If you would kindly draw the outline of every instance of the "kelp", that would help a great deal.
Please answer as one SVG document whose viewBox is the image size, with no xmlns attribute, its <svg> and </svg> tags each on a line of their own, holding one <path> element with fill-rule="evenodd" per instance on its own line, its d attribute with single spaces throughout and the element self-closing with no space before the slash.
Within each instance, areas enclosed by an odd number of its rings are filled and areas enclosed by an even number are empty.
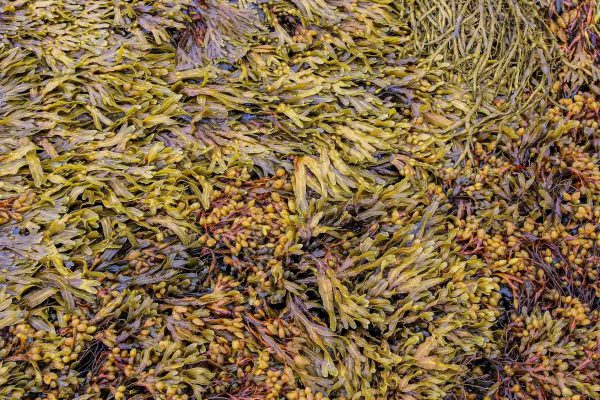
<svg viewBox="0 0 600 400">
<path fill-rule="evenodd" d="M 537 4 L 527 1 L 433 2 L 306 0 L 239 1 L 199 0 L 0 1 L 0 397 L 63 399 L 383 399 L 512 398 L 550 393 L 573 399 L 597 396 L 597 272 L 590 265 L 597 264 L 598 100 L 590 77 L 589 93 L 558 99 L 565 60 Z M 531 369 L 529 354 L 551 341 L 550 368 L 541 376 Z M 565 378 L 563 368 L 575 368 L 579 375 Z"/>
<path fill-rule="evenodd" d="M 428 64 L 450 64 L 448 71 L 457 75 L 463 80 L 476 92 L 491 92 L 510 97 L 514 103 L 521 93 L 537 89 L 546 90 L 555 78 L 551 74 L 557 54 L 554 43 L 549 39 L 543 15 L 539 11 L 539 4 L 533 1 L 478 1 L 416 1 L 400 2 L 402 9 L 408 16 L 415 39 L 411 42 L 419 54 L 425 55 Z"/>
<path fill-rule="evenodd" d="M 600 39 L 600 8 L 597 1 L 564 2 L 560 1 L 553 2 L 549 1 L 543 3 L 551 17 L 550 28 L 560 44 L 566 60 L 563 64 L 560 74 L 560 87 L 566 92 L 571 94 L 589 86 L 597 94 L 597 83 L 600 78 L 600 53 L 599 49 Z"/>
<path fill-rule="evenodd" d="M 450 166 L 441 173 L 445 188 L 454 205 L 455 223 L 462 231 L 459 238 L 463 253 L 483 259 L 491 273 L 501 279 L 505 317 L 499 319 L 505 326 L 496 332 L 497 349 L 473 361 L 473 365 L 478 374 L 457 396 L 475 392 L 494 398 L 528 398 L 559 396 L 570 398 L 595 398 L 599 389 L 596 373 L 598 354 L 597 330 L 598 314 L 598 218 L 600 214 L 598 184 L 598 97 L 592 93 L 585 93 L 572 98 L 562 98 L 552 109 L 538 108 L 507 126 L 498 126 L 496 132 L 482 132 L 478 135 L 473 164 L 464 163 L 458 167 Z"/>
</svg>

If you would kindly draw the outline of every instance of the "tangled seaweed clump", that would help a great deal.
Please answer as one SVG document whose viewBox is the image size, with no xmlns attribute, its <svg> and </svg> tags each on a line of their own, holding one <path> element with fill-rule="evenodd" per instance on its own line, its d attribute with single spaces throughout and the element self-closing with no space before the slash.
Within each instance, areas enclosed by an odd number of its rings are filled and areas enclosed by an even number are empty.
<svg viewBox="0 0 600 400">
<path fill-rule="evenodd" d="M 0 0 L 0 398 L 17 399 L 290 399 L 551 399 L 576 400 L 600 398 L 600 270 L 600 102 L 597 49 L 599 10 L 595 1 L 538 3 L 527 0 L 480 1 L 202 0 Z"/>
</svg>

